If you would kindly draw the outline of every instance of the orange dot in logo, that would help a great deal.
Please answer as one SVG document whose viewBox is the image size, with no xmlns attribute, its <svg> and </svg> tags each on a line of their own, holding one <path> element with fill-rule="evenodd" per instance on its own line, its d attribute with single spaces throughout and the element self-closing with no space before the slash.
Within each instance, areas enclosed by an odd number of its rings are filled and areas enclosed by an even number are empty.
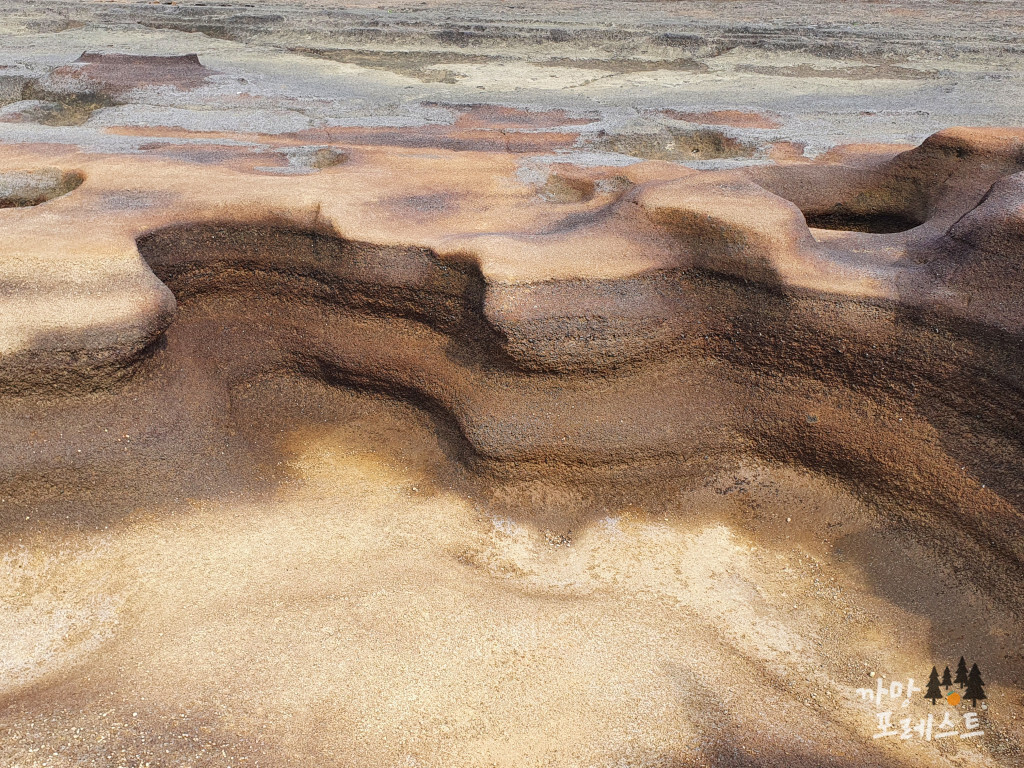
<svg viewBox="0 0 1024 768">
<path fill-rule="evenodd" d="M 947 696 L 947 700 L 949 704 L 953 706 L 957 706 L 961 701 L 961 697 L 960 693 L 956 692 L 952 692 Z"/>
</svg>

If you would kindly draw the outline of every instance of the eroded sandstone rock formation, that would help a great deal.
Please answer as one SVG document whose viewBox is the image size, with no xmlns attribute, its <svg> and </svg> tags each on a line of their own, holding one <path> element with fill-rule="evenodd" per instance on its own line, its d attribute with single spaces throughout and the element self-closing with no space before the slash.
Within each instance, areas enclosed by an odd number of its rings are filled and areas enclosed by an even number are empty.
<svg viewBox="0 0 1024 768">
<path fill-rule="evenodd" d="M 39 404 L 60 396 L 156 391 L 183 374 L 208 400 L 235 403 L 252 384 L 282 376 L 375 392 L 422 409 L 453 458 L 475 477 L 496 485 L 533 479 L 635 503 L 699 484 L 724 466 L 750 461 L 806 470 L 836 482 L 875 508 L 888 526 L 942 546 L 947 565 L 966 570 L 996 604 L 1016 616 L 1022 609 L 1022 517 L 1024 223 L 1024 130 L 944 130 L 908 152 L 875 146 L 842 148 L 817 161 L 702 172 L 655 161 L 620 167 L 553 166 L 543 184 L 520 179 L 515 154 L 324 144 L 342 163 L 320 163 L 298 177 L 271 174 L 244 155 L 202 165 L 168 157 L 106 156 L 14 146 L 0 148 L 0 183 L 11 179 L 11 198 L 45 202 L 0 211 L 0 389 L 9 403 Z M 68 415 L 55 406 L 54 417 L 9 417 L 0 466 L 5 495 L 48 494 L 56 484 L 117 476 L 129 444 L 119 431 L 85 437 L 86 465 L 61 441 L 33 443 L 35 431 L 68 427 Z"/>
</svg>

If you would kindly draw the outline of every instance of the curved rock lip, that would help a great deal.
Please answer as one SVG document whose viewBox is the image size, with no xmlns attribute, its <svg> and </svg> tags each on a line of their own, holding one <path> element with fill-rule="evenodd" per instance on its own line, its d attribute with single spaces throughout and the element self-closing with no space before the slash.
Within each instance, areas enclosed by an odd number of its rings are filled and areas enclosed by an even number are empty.
<svg viewBox="0 0 1024 768">
<path fill-rule="evenodd" d="M 31 170 L 0 172 L 0 208 L 10 208 L 35 206 L 67 194 L 80 186 L 84 180 L 84 175 L 74 171 L 66 171 L 56 168 L 40 168 Z"/>
</svg>

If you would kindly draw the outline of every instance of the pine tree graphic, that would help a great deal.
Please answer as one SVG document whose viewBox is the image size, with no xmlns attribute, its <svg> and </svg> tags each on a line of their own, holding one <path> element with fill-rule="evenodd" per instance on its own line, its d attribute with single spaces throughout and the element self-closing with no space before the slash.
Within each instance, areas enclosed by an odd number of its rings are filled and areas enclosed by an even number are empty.
<svg viewBox="0 0 1024 768">
<path fill-rule="evenodd" d="M 942 676 L 941 685 L 947 689 L 949 689 L 953 684 L 949 667 L 947 665 Z"/>
<path fill-rule="evenodd" d="M 936 667 L 933 666 L 928 681 L 928 686 L 926 691 L 924 697 L 931 700 L 934 707 L 938 698 L 943 698 L 943 694 L 940 688 L 939 676 Z"/>
<path fill-rule="evenodd" d="M 967 677 L 968 671 L 964 657 L 961 657 L 958 665 L 954 682 L 959 685 L 960 688 L 964 688 L 968 681 Z"/>
<path fill-rule="evenodd" d="M 976 662 L 971 669 L 967 679 L 967 685 L 963 698 L 972 700 L 972 707 L 976 706 L 978 700 L 987 698 L 983 689 L 984 684 Z"/>
</svg>

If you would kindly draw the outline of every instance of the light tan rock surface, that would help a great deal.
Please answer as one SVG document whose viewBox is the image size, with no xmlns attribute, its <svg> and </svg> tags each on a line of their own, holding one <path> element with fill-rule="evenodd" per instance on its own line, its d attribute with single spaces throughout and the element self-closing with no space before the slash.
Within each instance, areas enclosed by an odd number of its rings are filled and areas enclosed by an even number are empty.
<svg viewBox="0 0 1024 768">
<path fill-rule="evenodd" d="M 559 7 L 560 23 L 487 4 L 402 6 L 370 5 L 265 7 L 68 4 L 52 11 L 9 2 L 0 66 L 0 269 L 0 764 L 15 766 L 265 766 L 923 766 L 1016 768 L 1024 757 L 1023 587 L 1024 129 L 983 127 L 920 131 L 973 110 L 979 124 L 1013 121 L 1013 22 L 996 3 L 930 17 L 934 4 L 846 4 L 812 37 L 792 7 L 758 28 L 755 5 L 706 3 L 629 5 L 647 20 L 618 29 L 624 4 Z M 986 701 L 935 706 L 918 691 L 893 719 L 978 713 L 982 738 L 875 738 L 878 709 L 857 690 L 926 675 L 963 655 L 983 668 Z M 100 56 L 115 31 L 127 49 Z M 480 87 L 506 96 L 470 101 Z"/>
</svg>

